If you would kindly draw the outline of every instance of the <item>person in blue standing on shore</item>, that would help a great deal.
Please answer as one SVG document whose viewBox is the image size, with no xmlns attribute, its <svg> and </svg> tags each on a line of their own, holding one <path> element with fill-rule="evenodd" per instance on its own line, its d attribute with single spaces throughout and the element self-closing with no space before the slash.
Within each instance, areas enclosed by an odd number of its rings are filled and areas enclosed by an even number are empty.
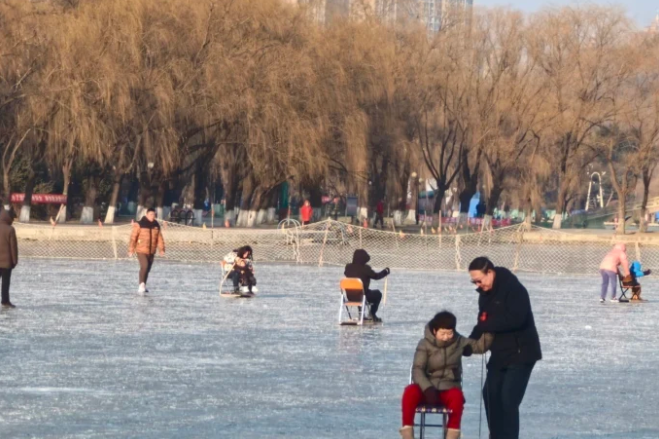
<svg viewBox="0 0 659 439">
<path fill-rule="evenodd" d="M 483 390 L 483 397 L 490 434 L 490 439 L 519 439 L 519 410 L 532 372 L 536 362 L 542 359 L 541 347 L 527 290 L 509 269 L 502 267 L 497 267 L 486 257 L 479 257 L 470 262 L 469 269 L 471 281 L 477 288 L 479 295 L 479 308 L 478 321 L 469 338 L 479 340 L 483 334 L 490 333 L 494 336 L 490 347 L 491 355 L 487 367 L 487 376 Z"/>
</svg>

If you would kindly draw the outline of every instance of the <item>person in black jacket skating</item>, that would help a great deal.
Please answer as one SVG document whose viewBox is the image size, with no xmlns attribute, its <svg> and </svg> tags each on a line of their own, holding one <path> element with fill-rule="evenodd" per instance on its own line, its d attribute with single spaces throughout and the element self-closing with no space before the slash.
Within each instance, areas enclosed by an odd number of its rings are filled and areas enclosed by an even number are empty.
<svg viewBox="0 0 659 439">
<path fill-rule="evenodd" d="M 390 272 L 389 268 L 386 268 L 377 274 L 367 263 L 370 261 L 370 257 L 364 249 L 359 249 L 354 252 L 352 263 L 346 265 L 344 275 L 350 278 L 357 278 L 361 279 L 365 291 L 366 299 L 371 305 L 371 317 L 375 323 L 382 321 L 376 314 L 383 294 L 378 290 L 370 290 L 369 288 L 371 279 L 375 280 L 379 280 L 387 276 Z"/>
<path fill-rule="evenodd" d="M 472 261 L 469 268 L 472 283 L 476 285 L 480 294 L 478 323 L 468 338 L 479 339 L 483 333 L 492 333 L 494 338 L 490 349 L 491 355 L 488 365 L 487 377 L 483 390 L 483 396 L 491 439 L 519 439 L 519 407 L 523 399 L 531 373 L 536 362 L 542 359 L 540 343 L 534 320 L 528 292 L 515 275 L 506 268 L 495 267 L 487 257 L 479 257 Z"/>
</svg>

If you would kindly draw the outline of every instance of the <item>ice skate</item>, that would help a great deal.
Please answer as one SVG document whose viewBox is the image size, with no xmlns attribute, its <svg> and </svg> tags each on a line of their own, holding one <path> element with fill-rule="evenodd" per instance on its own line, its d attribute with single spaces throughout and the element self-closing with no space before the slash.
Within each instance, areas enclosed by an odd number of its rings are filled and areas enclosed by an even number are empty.
<svg viewBox="0 0 659 439">
<path fill-rule="evenodd" d="M 17 307 L 10 302 L 6 302 L 8 303 L 2 303 L 2 307 L 5 308 L 15 308 Z"/>
<path fill-rule="evenodd" d="M 619 299 L 617 298 L 613 298 L 609 301 L 613 303 L 618 303 L 619 301 Z"/>
<path fill-rule="evenodd" d="M 605 299 L 601 298 L 600 297 L 600 301 L 599 299 L 600 303 L 604 303 L 605 301 Z"/>
<path fill-rule="evenodd" d="M 145 294 L 147 292 L 145 283 L 140 283 L 138 289 L 138 294 Z"/>
</svg>

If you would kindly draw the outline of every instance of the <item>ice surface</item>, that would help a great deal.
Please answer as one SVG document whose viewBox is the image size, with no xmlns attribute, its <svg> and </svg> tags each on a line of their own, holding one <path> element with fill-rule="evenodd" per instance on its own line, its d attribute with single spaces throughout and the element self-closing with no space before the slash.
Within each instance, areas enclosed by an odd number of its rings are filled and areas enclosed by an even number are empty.
<svg viewBox="0 0 659 439">
<path fill-rule="evenodd" d="M 219 266 L 156 262 L 146 298 L 136 295 L 138 265 L 133 262 L 22 260 L 12 279 L 12 300 L 19 308 L 0 311 L 0 438 L 397 438 L 400 419 L 400 396 L 408 380 L 413 353 L 426 321 L 439 309 L 448 308 L 458 315 L 458 329 L 467 334 L 475 320 L 478 299 L 465 273 L 392 272 L 388 287 L 388 301 L 382 313 L 386 324 L 376 327 L 338 327 L 337 322 L 339 269 L 302 266 L 262 265 L 257 267 L 260 293 L 256 299 L 225 299 L 218 296 Z M 648 304 L 598 304 L 599 274 L 589 277 L 557 277 L 523 274 L 521 278 L 530 291 L 545 358 L 535 368 L 522 409 L 522 439 L 586 438 L 659 439 L 658 323 L 659 282 L 652 276 L 643 282 Z M 466 439 L 479 438 L 481 357 L 464 359 L 467 406 L 462 423 Z M 482 439 L 488 437 L 483 415 Z"/>
</svg>

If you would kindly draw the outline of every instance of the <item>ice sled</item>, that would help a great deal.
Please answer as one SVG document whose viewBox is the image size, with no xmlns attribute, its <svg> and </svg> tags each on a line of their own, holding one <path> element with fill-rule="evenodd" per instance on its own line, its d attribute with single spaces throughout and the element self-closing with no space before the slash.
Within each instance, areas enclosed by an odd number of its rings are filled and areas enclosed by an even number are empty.
<svg viewBox="0 0 659 439">
<path fill-rule="evenodd" d="M 441 405 L 419 404 L 414 412 L 419 415 L 419 424 L 415 422 L 414 427 L 419 427 L 419 439 L 425 439 L 425 430 L 427 427 L 434 428 L 442 428 L 442 438 L 446 439 L 448 432 L 448 417 L 452 412 L 451 410 Z M 442 419 L 442 424 L 430 424 L 426 423 L 426 415 L 441 415 Z M 413 383 L 412 376 L 413 365 L 410 369 L 409 385 Z"/>
<path fill-rule="evenodd" d="M 249 292 L 249 288 L 245 285 L 240 285 L 239 292 L 234 292 L 232 282 L 228 280 L 228 275 L 232 269 L 232 265 L 228 263 L 223 259 L 220 264 L 222 271 L 222 280 L 220 286 L 220 297 L 229 298 L 250 298 L 255 297 L 255 295 L 258 291 L 257 287 L 253 286 L 252 289 L 252 293 Z"/>
<path fill-rule="evenodd" d="M 628 276 L 622 276 L 622 274 L 618 273 L 618 277 L 621 293 L 619 300 L 620 303 L 640 303 L 647 302 L 647 300 L 641 298 L 641 292 L 642 290 L 641 285 L 636 277 L 632 273 Z M 631 294 L 631 299 L 626 296 L 629 294 Z"/>
<path fill-rule="evenodd" d="M 242 287 L 238 293 L 233 292 L 233 288 L 231 291 L 224 291 L 220 293 L 220 296 L 226 298 L 251 298 L 255 297 L 255 287 L 252 288 L 252 294 L 248 291 L 247 287 Z"/>
<path fill-rule="evenodd" d="M 364 288 L 361 279 L 357 278 L 345 278 L 340 281 L 341 298 L 338 319 L 340 325 L 363 325 L 365 322 L 365 318 L 367 311 L 370 313 L 370 305 L 366 300 Z M 348 319 L 345 319 L 343 313 L 344 309 Z M 354 318 L 351 312 L 351 307 L 356 316 Z"/>
</svg>

